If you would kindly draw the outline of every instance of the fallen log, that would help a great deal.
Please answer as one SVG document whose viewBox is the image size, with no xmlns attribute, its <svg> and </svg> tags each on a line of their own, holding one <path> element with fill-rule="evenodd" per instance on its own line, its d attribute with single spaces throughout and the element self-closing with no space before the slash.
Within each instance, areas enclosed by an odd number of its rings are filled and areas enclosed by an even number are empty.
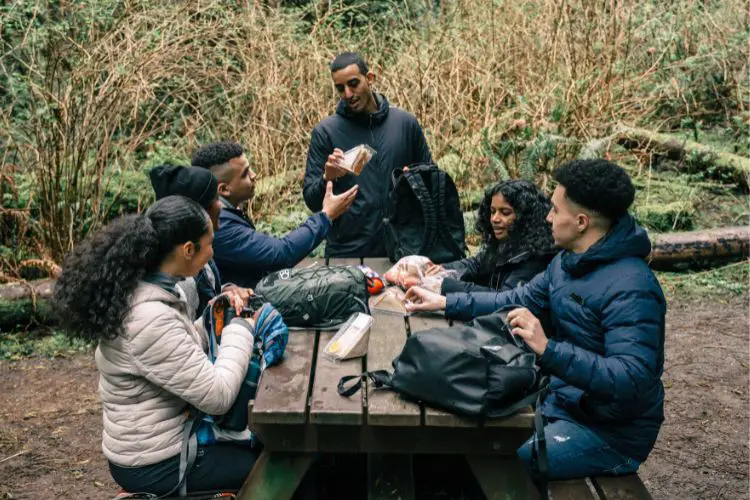
<svg viewBox="0 0 750 500">
<path fill-rule="evenodd" d="M 665 155 L 667 158 L 677 161 L 689 160 L 689 163 L 708 166 L 715 166 L 722 172 L 728 173 L 742 188 L 747 188 L 750 183 L 750 158 L 745 157 L 730 153 L 716 150 L 708 146 L 693 141 L 685 140 L 666 134 L 643 129 L 620 125 L 615 129 L 614 138 L 617 143 L 629 149 L 640 148 Z"/>
<path fill-rule="evenodd" d="M 687 267 L 694 265 L 703 266 L 743 258 L 750 256 L 750 226 L 740 226 L 706 230 L 657 234 L 652 235 L 652 251 L 648 258 L 649 263 L 652 268 L 661 269 L 673 267 L 677 264 Z"/>
<path fill-rule="evenodd" d="M 649 265 L 656 269 L 713 265 L 750 257 L 750 226 L 741 226 L 706 230 L 657 234 L 651 235 L 652 243 L 652 251 L 648 258 Z M 47 325 L 54 321 L 49 303 L 55 283 L 55 279 L 44 279 L 25 283 L 0 285 L 0 331 L 10 331 L 16 329 L 22 329 L 34 324 Z"/>
</svg>

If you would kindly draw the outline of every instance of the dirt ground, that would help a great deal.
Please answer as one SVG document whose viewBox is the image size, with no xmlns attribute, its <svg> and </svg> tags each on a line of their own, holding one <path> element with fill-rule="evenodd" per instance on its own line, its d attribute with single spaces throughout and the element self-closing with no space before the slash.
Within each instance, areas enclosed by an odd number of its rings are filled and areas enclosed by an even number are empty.
<svg viewBox="0 0 750 500">
<path fill-rule="evenodd" d="M 667 352 L 664 379 L 667 397 L 666 419 L 655 449 L 639 472 L 655 499 L 731 499 L 748 498 L 749 442 L 748 380 L 749 362 L 748 296 L 742 296 L 719 302 L 709 300 L 671 301 L 667 321 Z M 100 449 L 101 418 L 97 392 L 97 373 L 91 355 L 79 355 L 69 358 L 0 361 L 0 499 L 76 498 L 107 499 L 117 492 Z"/>
</svg>

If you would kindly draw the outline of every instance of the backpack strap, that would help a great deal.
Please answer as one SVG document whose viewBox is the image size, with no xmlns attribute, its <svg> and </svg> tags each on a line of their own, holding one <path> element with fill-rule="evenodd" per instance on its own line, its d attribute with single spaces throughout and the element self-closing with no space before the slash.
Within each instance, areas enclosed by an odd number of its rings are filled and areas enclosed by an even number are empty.
<svg viewBox="0 0 750 500">
<path fill-rule="evenodd" d="M 445 204 L 447 180 L 447 175 L 443 170 L 436 169 L 433 173 L 433 183 L 437 182 L 437 215 L 439 223 L 436 228 L 438 235 L 448 247 L 456 256 L 457 259 L 463 258 L 465 254 L 449 233 L 445 223 L 448 219 Z"/>
<path fill-rule="evenodd" d="M 350 397 L 359 391 L 362 386 L 362 382 L 368 378 L 371 380 L 375 388 L 391 388 L 392 373 L 385 370 L 378 370 L 365 372 L 359 375 L 352 375 L 341 377 L 338 386 L 338 394 L 344 397 Z M 350 387 L 346 388 L 346 383 L 356 378 L 356 382 Z"/>
<path fill-rule="evenodd" d="M 428 249 L 432 248 L 433 244 L 438 232 L 438 223 L 436 210 L 431 196 L 421 176 L 418 172 L 409 171 L 403 175 L 420 202 L 425 220 L 425 231 L 422 244 L 418 254 L 421 255 L 426 255 Z"/>
</svg>

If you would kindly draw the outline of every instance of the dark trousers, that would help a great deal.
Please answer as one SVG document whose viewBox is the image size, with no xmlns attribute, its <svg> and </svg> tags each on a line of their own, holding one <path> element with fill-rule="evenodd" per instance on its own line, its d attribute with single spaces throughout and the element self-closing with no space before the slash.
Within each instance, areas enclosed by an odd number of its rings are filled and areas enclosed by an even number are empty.
<svg viewBox="0 0 750 500">
<path fill-rule="evenodd" d="M 196 459 L 187 476 L 187 492 L 222 490 L 239 490 L 255 463 L 259 450 L 246 445 L 226 443 L 219 443 L 212 445 L 198 448 Z M 179 474 L 179 454 L 156 464 L 138 467 L 123 467 L 109 462 L 111 475 L 120 486 L 130 493 L 150 493 L 161 495 L 168 493 L 177 485 Z"/>
</svg>

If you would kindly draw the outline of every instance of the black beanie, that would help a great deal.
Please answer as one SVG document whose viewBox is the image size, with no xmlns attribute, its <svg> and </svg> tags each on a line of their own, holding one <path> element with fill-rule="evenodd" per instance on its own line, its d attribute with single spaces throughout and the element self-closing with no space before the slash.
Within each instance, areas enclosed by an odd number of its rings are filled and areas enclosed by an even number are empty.
<svg viewBox="0 0 750 500">
<path fill-rule="evenodd" d="M 172 195 L 181 195 L 196 201 L 204 208 L 208 208 L 216 196 L 218 189 L 218 182 L 214 175 L 207 169 L 189 166 L 189 167 L 166 164 L 152 168 L 149 174 L 155 194 L 156 200 Z"/>
</svg>

